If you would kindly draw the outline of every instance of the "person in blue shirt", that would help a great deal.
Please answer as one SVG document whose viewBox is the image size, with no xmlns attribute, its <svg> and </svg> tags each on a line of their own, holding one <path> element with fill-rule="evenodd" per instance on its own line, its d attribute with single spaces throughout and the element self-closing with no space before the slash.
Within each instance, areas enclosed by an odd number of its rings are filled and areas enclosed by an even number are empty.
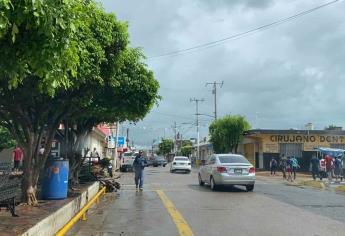
<svg viewBox="0 0 345 236">
<path fill-rule="evenodd" d="M 339 177 L 341 180 L 342 170 L 342 159 L 341 161 L 342 157 L 340 156 L 339 156 L 335 158 L 334 163 L 334 173 L 336 180 L 337 183 L 338 181 Z"/>
<path fill-rule="evenodd" d="M 299 167 L 300 167 L 298 163 L 298 161 L 293 155 L 292 158 L 289 160 L 291 160 L 292 170 L 294 176 L 293 177 L 294 181 L 296 178 L 296 172 Z"/>
<path fill-rule="evenodd" d="M 135 174 L 135 180 L 136 190 L 140 189 L 141 192 L 143 190 L 144 178 L 144 169 L 147 164 L 147 162 L 143 155 L 143 151 L 139 151 L 139 153 L 135 158 L 134 162 L 133 163 L 133 167 Z"/>
<path fill-rule="evenodd" d="M 310 160 L 311 165 L 311 169 L 313 178 L 315 181 L 319 176 L 319 171 L 320 167 L 319 160 L 316 156 L 317 155 L 313 155 L 311 161 Z"/>
</svg>

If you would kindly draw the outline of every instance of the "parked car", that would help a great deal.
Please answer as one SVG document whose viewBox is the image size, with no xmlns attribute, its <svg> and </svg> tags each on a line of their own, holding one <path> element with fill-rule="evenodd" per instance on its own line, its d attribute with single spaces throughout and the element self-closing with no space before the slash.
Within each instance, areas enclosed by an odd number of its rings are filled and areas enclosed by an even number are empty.
<svg viewBox="0 0 345 236">
<path fill-rule="evenodd" d="M 136 155 L 138 155 L 138 152 L 135 153 L 131 152 L 125 152 L 122 157 L 120 165 L 120 171 L 123 172 L 133 171 L 133 163 Z"/>
<path fill-rule="evenodd" d="M 146 166 L 148 167 L 153 165 L 153 160 L 148 158 L 146 160 Z"/>
<path fill-rule="evenodd" d="M 171 164 L 170 172 L 172 173 L 176 171 L 182 171 L 190 173 L 191 171 L 191 162 L 188 157 L 182 156 L 175 156 Z"/>
<path fill-rule="evenodd" d="M 255 169 L 253 166 L 244 156 L 235 154 L 213 154 L 208 160 L 205 165 L 200 168 L 198 174 L 199 185 L 202 186 L 206 183 L 208 183 L 212 190 L 216 190 L 218 186 L 225 186 L 240 185 L 245 186 L 247 191 L 253 191 L 256 177 L 255 176 Z"/>
<path fill-rule="evenodd" d="M 159 156 L 155 158 L 154 158 L 152 162 L 152 165 L 155 167 L 161 166 L 165 167 L 167 163 L 166 159 L 163 157 L 159 157 Z"/>
</svg>

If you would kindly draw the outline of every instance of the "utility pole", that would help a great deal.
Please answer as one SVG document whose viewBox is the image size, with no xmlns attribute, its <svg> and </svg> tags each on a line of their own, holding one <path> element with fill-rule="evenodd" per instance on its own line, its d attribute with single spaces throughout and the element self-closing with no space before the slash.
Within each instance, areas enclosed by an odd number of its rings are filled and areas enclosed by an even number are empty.
<svg viewBox="0 0 345 236">
<path fill-rule="evenodd" d="M 174 130 L 174 153 L 176 156 L 176 151 L 177 151 L 176 147 L 177 141 L 177 124 L 175 120 L 173 128 Z"/>
<path fill-rule="evenodd" d="M 214 81 L 215 82 L 210 82 L 206 83 L 206 85 L 204 86 L 213 85 L 213 88 L 212 93 L 214 96 L 214 117 L 216 121 L 217 119 L 217 88 L 218 84 L 220 88 L 222 88 L 224 83 L 224 81 L 221 82 L 221 83 Z"/>
<path fill-rule="evenodd" d="M 126 133 L 126 145 L 128 149 L 129 147 L 129 128 L 127 128 Z"/>
<path fill-rule="evenodd" d="M 198 160 L 200 159 L 199 154 L 199 143 L 200 139 L 199 126 L 199 102 L 203 102 L 204 100 L 205 99 L 200 99 L 192 98 L 191 97 L 190 102 L 195 102 L 196 106 L 196 119 L 197 135 L 197 154 L 196 159 Z"/>
</svg>

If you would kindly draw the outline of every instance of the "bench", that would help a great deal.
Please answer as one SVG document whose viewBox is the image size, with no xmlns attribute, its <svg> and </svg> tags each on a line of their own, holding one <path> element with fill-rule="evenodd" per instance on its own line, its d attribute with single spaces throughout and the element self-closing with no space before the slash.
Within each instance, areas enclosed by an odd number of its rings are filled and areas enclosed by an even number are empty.
<svg viewBox="0 0 345 236">
<path fill-rule="evenodd" d="M 2 207 L 6 207 L 6 209 L 10 211 L 13 217 L 17 217 L 19 216 L 15 213 L 15 209 L 16 201 L 15 203 L 17 189 L 19 188 L 20 184 L 20 179 L 15 177 L 15 176 L 10 175 L 12 174 L 12 163 L 0 163 L 0 211 Z"/>
</svg>

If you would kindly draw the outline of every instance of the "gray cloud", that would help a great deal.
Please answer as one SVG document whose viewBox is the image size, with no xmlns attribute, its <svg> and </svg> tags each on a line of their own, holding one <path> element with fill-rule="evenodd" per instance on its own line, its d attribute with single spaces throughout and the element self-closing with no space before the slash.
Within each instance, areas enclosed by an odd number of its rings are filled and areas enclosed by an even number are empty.
<svg viewBox="0 0 345 236">
<path fill-rule="evenodd" d="M 200 111 L 209 115 L 213 114 L 213 98 L 209 87 L 205 87 L 205 82 L 224 81 L 224 87 L 219 90 L 219 115 L 232 114 L 244 114 L 253 126 L 264 128 L 302 128 L 305 123 L 313 121 L 318 129 L 330 124 L 335 124 L 345 126 L 344 117 L 345 94 L 342 90 L 345 86 L 345 46 L 343 42 L 345 37 L 345 23 L 343 15 L 345 8 L 345 2 L 338 3 L 293 21 L 254 35 L 207 49 L 179 56 L 153 59 L 146 61 L 161 84 L 161 94 L 163 98 L 159 106 L 132 130 L 136 141 L 143 144 L 150 144 L 154 138 L 163 137 L 165 128 L 166 137 L 173 134 L 171 126 L 175 120 L 181 125 L 179 129 L 188 137 L 195 136 L 195 128 L 183 123 L 194 121 L 195 105 L 188 100 L 192 97 L 204 98 L 206 102 L 200 103 Z M 128 21 L 132 46 L 142 47 L 147 56 L 157 55 L 167 52 L 215 40 L 263 25 L 324 3 L 324 1 L 307 0 L 303 1 L 249 1 L 182 1 L 162 1 L 158 0 L 144 1 L 123 1 L 103 0 L 106 11 L 114 11 L 119 19 Z M 207 135 L 207 126 L 212 119 L 205 116 L 202 119 L 202 136 Z"/>
</svg>

